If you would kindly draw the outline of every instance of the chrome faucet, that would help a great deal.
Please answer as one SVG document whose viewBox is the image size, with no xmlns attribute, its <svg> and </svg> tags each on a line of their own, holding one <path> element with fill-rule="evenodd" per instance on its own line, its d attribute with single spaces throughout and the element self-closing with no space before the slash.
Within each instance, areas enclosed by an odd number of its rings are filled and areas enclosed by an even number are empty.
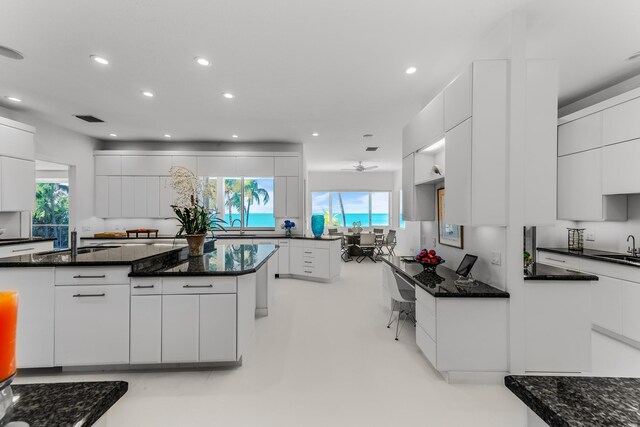
<svg viewBox="0 0 640 427">
<path fill-rule="evenodd" d="M 633 235 L 629 235 L 627 238 L 627 241 L 628 243 L 631 238 L 632 242 L 632 247 L 628 247 L 628 251 L 626 251 L 634 256 L 636 256 L 640 255 L 640 248 L 636 248 L 636 245 L 635 238 Z"/>
<path fill-rule="evenodd" d="M 230 228 L 233 228 L 236 221 L 240 224 L 241 227 L 242 223 L 240 219 L 236 218 L 231 221 Z"/>
</svg>

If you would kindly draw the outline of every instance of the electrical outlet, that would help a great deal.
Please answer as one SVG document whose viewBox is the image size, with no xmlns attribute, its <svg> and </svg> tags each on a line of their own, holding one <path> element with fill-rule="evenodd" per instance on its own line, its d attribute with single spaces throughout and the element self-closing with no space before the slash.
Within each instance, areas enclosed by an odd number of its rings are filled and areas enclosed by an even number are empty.
<svg viewBox="0 0 640 427">
<path fill-rule="evenodd" d="M 587 233 L 586 234 L 586 240 L 589 241 L 595 241 L 595 233 L 593 232 L 589 232 Z"/>
<path fill-rule="evenodd" d="M 491 256 L 492 254 L 491 260 L 491 264 L 496 265 L 501 265 L 501 253 L 498 251 L 491 251 Z"/>
</svg>

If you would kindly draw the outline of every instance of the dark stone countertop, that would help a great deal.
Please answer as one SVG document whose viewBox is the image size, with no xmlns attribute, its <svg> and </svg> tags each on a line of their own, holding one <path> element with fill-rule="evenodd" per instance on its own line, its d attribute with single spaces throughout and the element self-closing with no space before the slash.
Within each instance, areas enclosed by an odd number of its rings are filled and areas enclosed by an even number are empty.
<svg viewBox="0 0 640 427">
<path fill-rule="evenodd" d="M 138 263 L 144 264 L 155 257 L 181 252 L 185 247 L 184 245 L 177 246 L 158 244 L 139 244 L 137 245 L 107 246 L 95 246 L 83 248 L 79 248 L 79 253 L 74 258 L 69 250 L 36 253 L 4 258 L 0 258 L 0 268 L 5 267 L 51 267 L 74 266 L 103 266 L 132 265 Z"/>
<path fill-rule="evenodd" d="M 634 258 L 629 254 L 625 254 L 614 252 L 590 249 L 585 249 L 582 251 L 572 251 L 567 248 L 537 248 L 538 251 L 548 252 L 571 256 L 587 258 L 599 261 L 612 263 L 640 268 L 640 256 L 637 262 L 632 262 L 621 259 L 607 258 L 606 255 L 614 255 L 616 256 Z"/>
<path fill-rule="evenodd" d="M 232 239 L 286 239 L 309 240 L 318 240 L 329 241 L 340 240 L 341 236 L 323 236 L 320 238 L 316 238 L 311 236 L 295 235 L 288 237 L 283 234 L 253 234 L 249 233 L 247 234 L 239 235 L 233 234 L 229 235 L 221 234 L 216 234 L 215 238 L 219 240 Z M 81 240 L 106 240 L 110 241 L 121 240 L 125 241 L 128 240 L 165 240 L 184 239 L 184 237 L 179 237 L 167 235 L 162 235 L 157 237 L 81 237 Z"/>
<path fill-rule="evenodd" d="M 579 271 L 570 270 L 544 264 L 534 263 L 527 269 L 525 269 L 525 275 L 524 280 L 562 281 L 595 281 L 599 280 L 598 276 L 577 272 Z"/>
<path fill-rule="evenodd" d="M 51 241 L 55 241 L 55 238 L 43 238 L 34 237 L 30 238 L 8 238 L 4 239 L 0 238 L 0 246 L 5 246 L 21 244 L 35 243 Z"/>
<path fill-rule="evenodd" d="M 579 377 L 539 376 L 506 376 L 505 385 L 510 390 L 544 421 L 551 426 L 635 426 L 640 425 L 640 413 L 639 409 L 640 395 L 640 378 Z"/>
<path fill-rule="evenodd" d="M 458 276 L 454 271 L 441 265 L 437 267 L 436 273 L 423 273 L 423 269 L 422 265 L 416 262 L 406 262 L 402 261 L 403 257 L 395 256 L 381 257 L 383 261 L 399 272 L 406 278 L 427 292 L 435 297 L 443 297 L 466 298 L 474 297 L 479 298 L 509 298 L 509 293 L 484 283 L 476 280 L 470 285 L 456 283 Z"/>
<path fill-rule="evenodd" d="M 121 381 L 108 381 L 106 382 L 88 382 L 12 385 L 11 387 L 16 401 L 11 415 L 7 418 L 5 422 L 14 421 L 26 422 L 31 427 L 72 426 L 90 426 L 100 419 L 128 390 L 128 383 Z"/>
<path fill-rule="evenodd" d="M 228 245 L 217 243 L 214 249 L 207 250 L 203 256 L 197 257 L 188 257 L 186 251 L 182 252 L 179 259 L 173 262 L 165 263 L 159 263 L 148 268 L 135 270 L 128 276 L 133 277 L 183 276 L 235 276 L 253 273 L 260 269 L 279 248 L 275 245 L 269 244 L 247 245 Z"/>
</svg>

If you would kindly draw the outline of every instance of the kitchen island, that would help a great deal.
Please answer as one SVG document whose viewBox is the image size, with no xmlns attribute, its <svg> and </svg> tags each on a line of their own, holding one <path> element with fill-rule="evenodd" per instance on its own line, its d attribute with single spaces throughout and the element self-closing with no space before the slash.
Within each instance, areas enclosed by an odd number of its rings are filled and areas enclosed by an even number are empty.
<svg viewBox="0 0 640 427">
<path fill-rule="evenodd" d="M 100 366 L 117 366 L 158 367 L 211 364 L 239 364 L 251 340 L 256 314 L 268 314 L 269 263 L 278 248 L 273 245 L 216 245 L 211 241 L 205 245 L 205 256 L 188 258 L 187 248 L 181 246 L 150 244 L 81 248 L 74 257 L 69 251 L 35 254 L 0 259 L 0 289 L 17 290 L 20 295 L 17 347 L 18 368 Z"/>
</svg>

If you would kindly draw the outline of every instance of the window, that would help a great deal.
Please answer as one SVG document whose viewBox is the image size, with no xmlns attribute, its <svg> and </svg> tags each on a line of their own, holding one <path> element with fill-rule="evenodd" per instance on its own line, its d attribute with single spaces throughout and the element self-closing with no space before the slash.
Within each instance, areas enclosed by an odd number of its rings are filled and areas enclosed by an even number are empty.
<svg viewBox="0 0 640 427">
<path fill-rule="evenodd" d="M 362 227 L 377 226 L 390 226 L 389 192 L 312 192 L 312 212 L 316 214 L 320 213 L 325 215 L 325 224 L 333 226 L 350 227 L 355 222 L 359 221 Z"/>
<path fill-rule="evenodd" d="M 205 198 L 205 205 L 210 209 L 216 209 L 221 217 L 226 221 L 225 228 L 239 229 L 250 228 L 275 228 L 275 222 L 273 197 L 274 187 L 274 180 L 271 176 L 267 178 L 255 177 L 228 177 L 223 178 L 202 177 L 217 189 L 223 188 L 223 197 Z"/>
<path fill-rule="evenodd" d="M 68 183 L 42 182 L 36 183 L 36 207 L 33 213 L 32 220 L 32 234 L 34 237 L 55 238 L 54 249 L 64 249 L 68 247 L 69 237 L 69 188 Z"/>
<path fill-rule="evenodd" d="M 403 217 L 403 193 L 404 192 L 400 191 L 399 196 L 399 226 L 400 228 L 404 228 L 406 227 L 406 223 Z"/>
</svg>

